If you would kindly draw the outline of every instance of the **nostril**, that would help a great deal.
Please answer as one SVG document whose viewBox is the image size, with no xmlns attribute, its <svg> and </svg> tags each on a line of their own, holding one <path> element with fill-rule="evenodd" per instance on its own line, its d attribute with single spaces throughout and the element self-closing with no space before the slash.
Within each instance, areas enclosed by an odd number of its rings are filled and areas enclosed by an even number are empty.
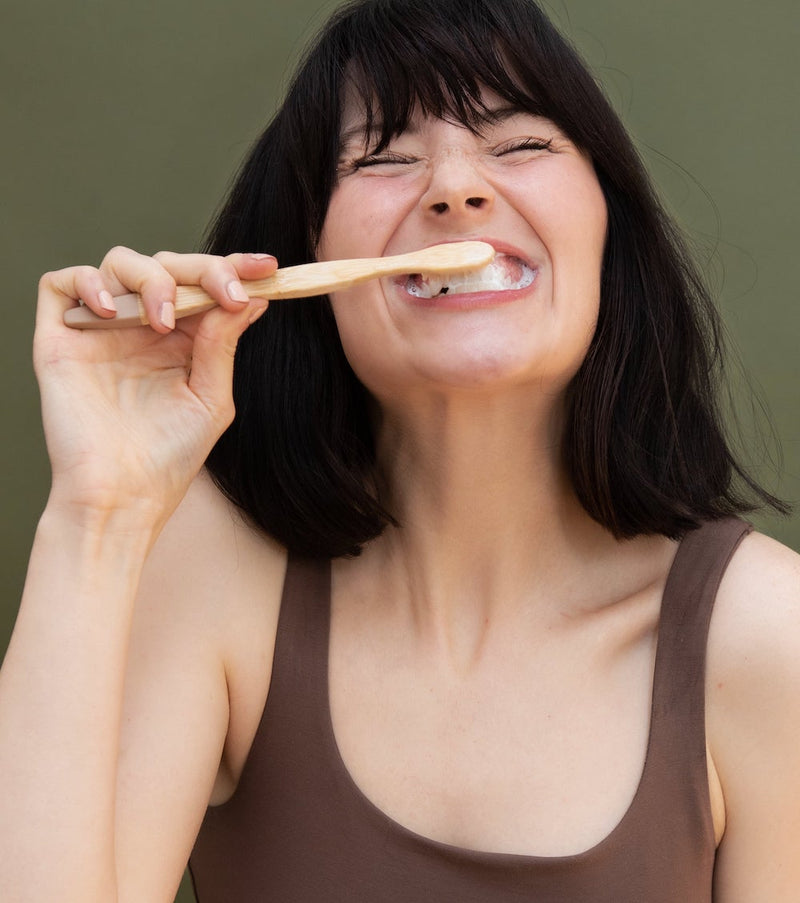
<svg viewBox="0 0 800 903">
<path fill-rule="evenodd" d="M 487 202 L 487 198 L 478 196 L 465 198 L 464 203 L 467 207 L 478 209 L 483 208 Z M 430 205 L 430 209 L 437 214 L 446 214 L 450 209 L 450 205 L 446 202 L 438 202 Z"/>
</svg>

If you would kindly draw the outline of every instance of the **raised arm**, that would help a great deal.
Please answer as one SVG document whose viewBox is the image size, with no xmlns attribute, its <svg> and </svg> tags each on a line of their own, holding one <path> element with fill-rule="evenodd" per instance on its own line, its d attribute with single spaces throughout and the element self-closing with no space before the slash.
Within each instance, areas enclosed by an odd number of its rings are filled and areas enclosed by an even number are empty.
<svg viewBox="0 0 800 903">
<path fill-rule="evenodd" d="M 216 439 L 232 418 L 231 381 L 233 354 L 239 336 L 265 305 L 236 301 L 238 279 L 266 276 L 275 268 L 274 260 L 239 254 L 227 259 L 171 255 L 147 258 L 126 249 L 114 249 L 99 268 L 73 268 L 46 275 L 41 281 L 35 344 L 35 367 L 40 384 L 45 431 L 53 474 L 50 496 L 37 530 L 20 611 L 0 678 L 0 899 L 16 901 L 114 901 L 131 899 L 117 881 L 117 791 L 125 684 L 136 601 L 145 562 L 163 526 L 182 499 Z M 63 327 L 63 312 L 79 298 L 107 317 L 110 295 L 133 290 L 141 292 L 154 326 L 122 331 L 80 332 Z M 174 328 L 170 310 L 176 282 L 200 282 L 222 306 Z M 215 727 L 202 754 L 207 768 L 221 749 L 227 720 L 226 701 L 222 699 L 210 718 Z"/>
</svg>

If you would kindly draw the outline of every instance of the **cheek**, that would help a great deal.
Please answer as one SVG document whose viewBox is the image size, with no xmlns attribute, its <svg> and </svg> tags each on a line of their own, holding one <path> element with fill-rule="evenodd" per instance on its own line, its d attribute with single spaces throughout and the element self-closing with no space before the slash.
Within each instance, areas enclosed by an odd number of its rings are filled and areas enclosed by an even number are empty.
<svg viewBox="0 0 800 903">
<path fill-rule="evenodd" d="M 590 254 L 594 262 L 601 264 L 605 247 L 608 219 L 607 207 L 604 195 L 592 169 L 590 178 L 584 183 L 576 187 L 575 208 L 581 212 L 579 231 L 583 233 L 583 239 L 587 254 Z"/>
<path fill-rule="evenodd" d="M 560 164 L 557 170 L 555 166 L 536 182 L 530 194 L 529 221 L 554 258 L 554 263 L 558 263 L 557 258 L 569 259 L 571 268 L 577 261 L 588 266 L 602 261 L 607 227 L 607 208 L 604 195 L 591 164 L 583 158 L 575 157 L 564 161 L 552 161 Z"/>
<path fill-rule="evenodd" d="M 384 194 L 378 191 L 368 191 L 366 184 L 356 187 L 342 186 L 335 189 L 330 201 L 317 251 L 317 260 L 331 260 L 369 256 L 379 256 L 391 229 L 393 207 Z"/>
<path fill-rule="evenodd" d="M 605 197 L 599 184 L 594 179 L 592 184 L 584 191 L 585 197 L 583 201 L 586 210 L 587 242 L 589 243 L 595 259 L 602 262 L 606 241 L 608 221 L 608 212 Z"/>
<path fill-rule="evenodd" d="M 572 185 L 570 189 L 559 194 L 555 201 L 551 223 L 554 243 L 560 243 L 564 251 L 584 261 L 586 270 L 599 269 L 604 250 L 607 226 L 607 210 L 604 197 L 599 185 Z"/>
<path fill-rule="evenodd" d="M 539 235 L 547 250 L 551 265 L 552 297 L 555 308 L 563 312 L 568 311 L 572 329 L 593 331 L 599 310 L 602 271 L 607 229 L 607 209 L 604 196 L 598 184 L 593 180 L 582 185 L 573 184 L 565 187 L 563 191 L 554 193 L 548 200 L 548 214 L 541 219 L 542 225 Z"/>
<path fill-rule="evenodd" d="M 386 389 L 386 383 L 392 381 L 388 371 L 394 370 L 387 364 L 395 359 L 397 350 L 392 346 L 391 333 L 382 322 L 379 314 L 380 308 L 369 300 L 356 297 L 354 289 L 331 301 L 344 354 L 355 374 L 373 395 L 380 396 Z"/>
</svg>

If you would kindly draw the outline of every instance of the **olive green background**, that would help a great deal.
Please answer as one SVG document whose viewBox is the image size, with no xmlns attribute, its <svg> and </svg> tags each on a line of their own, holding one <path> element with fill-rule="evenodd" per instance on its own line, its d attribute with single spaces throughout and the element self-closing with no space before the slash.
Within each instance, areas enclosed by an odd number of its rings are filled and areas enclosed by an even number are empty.
<svg viewBox="0 0 800 903">
<path fill-rule="evenodd" d="M 75 263 L 97 263 L 110 245 L 127 244 L 145 252 L 194 249 L 239 160 L 273 109 L 303 42 L 338 3 L 315 0 L 228 0 L 224 3 L 207 0 L 0 0 L 0 182 L 2 270 L 2 488 L 0 559 L 0 650 L 5 648 L 24 575 L 24 563 L 48 486 L 48 469 L 39 420 L 37 393 L 29 359 L 36 283 L 41 272 Z M 547 7 L 564 32 L 581 48 L 632 131 L 673 212 L 687 228 L 716 289 L 733 344 L 762 400 L 754 406 L 740 377 L 734 379 L 736 406 L 749 445 L 764 422 L 759 403 L 768 405 L 782 449 L 782 461 L 774 442 L 755 443 L 749 457 L 761 480 L 791 501 L 800 500 L 800 420 L 797 409 L 800 334 L 797 159 L 800 136 L 797 91 L 800 14 L 796 0 L 551 0 Z M 763 530 L 800 550 L 800 515 L 788 520 L 756 518 Z M 178 899 L 192 899 L 186 888 Z"/>
</svg>

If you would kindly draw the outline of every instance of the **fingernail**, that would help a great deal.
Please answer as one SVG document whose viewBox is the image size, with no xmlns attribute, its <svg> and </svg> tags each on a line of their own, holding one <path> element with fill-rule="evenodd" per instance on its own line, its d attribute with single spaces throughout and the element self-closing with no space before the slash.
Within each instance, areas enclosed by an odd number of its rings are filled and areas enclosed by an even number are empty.
<svg viewBox="0 0 800 903">
<path fill-rule="evenodd" d="M 168 301 L 162 303 L 159 309 L 159 321 L 161 325 L 172 330 L 175 326 L 175 307 L 173 302 Z"/>
<path fill-rule="evenodd" d="M 248 255 L 251 259 L 259 261 L 268 260 L 274 260 L 278 259 L 273 255 L 262 253 L 252 253 Z"/>
<path fill-rule="evenodd" d="M 98 299 L 101 306 L 104 310 L 115 312 L 116 308 L 113 297 L 109 291 L 104 289 L 98 293 Z"/>
<path fill-rule="evenodd" d="M 232 301 L 241 303 L 245 303 L 250 300 L 246 291 L 240 282 L 234 280 L 227 284 L 227 292 Z"/>
<path fill-rule="evenodd" d="M 253 311 L 249 318 L 249 324 L 253 325 L 252 324 L 263 315 L 267 308 L 265 307 L 260 307 Z"/>
</svg>

